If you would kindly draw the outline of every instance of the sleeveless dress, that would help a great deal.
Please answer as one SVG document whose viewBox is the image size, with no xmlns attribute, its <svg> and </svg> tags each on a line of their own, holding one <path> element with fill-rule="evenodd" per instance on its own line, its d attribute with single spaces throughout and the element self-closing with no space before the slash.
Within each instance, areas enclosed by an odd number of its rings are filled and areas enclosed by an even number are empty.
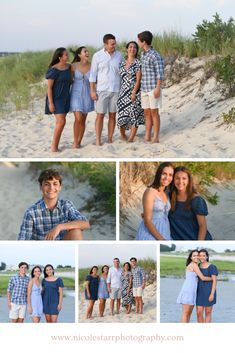
<svg viewBox="0 0 235 353">
<path fill-rule="evenodd" d="M 49 107 L 48 96 L 46 97 L 45 114 L 65 114 L 69 112 L 70 100 L 70 95 L 71 75 L 70 66 L 65 70 L 60 70 L 56 68 L 49 68 L 46 74 L 46 79 L 50 79 L 54 80 L 54 83 L 52 89 L 53 100 L 55 108 L 55 112 L 53 113 L 49 112 Z"/>
<path fill-rule="evenodd" d="M 210 295 L 212 287 L 212 281 L 203 281 L 199 279 L 197 291 L 197 296 L 196 305 L 199 306 L 208 307 L 212 306 L 217 303 L 216 302 L 216 290 L 214 296 L 214 300 L 210 302 L 208 299 Z M 211 264 L 206 268 L 201 268 L 200 266 L 200 271 L 202 272 L 204 276 L 210 277 L 213 275 L 218 275 L 218 270 L 216 266 L 212 264 Z"/>
<path fill-rule="evenodd" d="M 136 75 L 137 71 L 141 71 L 141 65 L 139 60 L 135 58 L 135 61 L 126 69 L 126 63 L 127 62 L 123 61 L 120 66 L 119 73 L 121 77 L 121 86 L 117 103 L 118 118 L 117 123 L 118 128 L 123 127 L 127 129 L 131 126 L 138 128 L 139 125 L 144 125 L 145 123 L 144 115 L 144 111 L 141 106 L 140 88 L 136 94 L 136 99 L 133 103 L 131 100 L 131 94 L 134 87 L 136 83 Z"/>
<path fill-rule="evenodd" d="M 54 315 L 58 315 L 59 313 L 57 307 L 59 303 L 59 288 L 62 287 L 63 289 L 64 285 L 63 282 L 61 278 L 58 278 L 54 281 L 48 281 L 45 279 L 43 279 L 42 284 L 43 290 L 42 294 L 43 304 L 43 310 L 44 314 Z"/>
<path fill-rule="evenodd" d="M 36 317 L 41 317 L 43 313 L 42 295 L 41 294 L 42 290 L 42 286 L 38 287 L 34 282 L 32 286 L 31 296 L 32 314 L 29 316 Z"/>
<path fill-rule="evenodd" d="M 197 290 L 198 282 L 198 278 L 196 273 L 192 271 L 186 271 L 186 277 L 181 290 L 178 296 L 177 301 L 178 304 L 184 304 L 195 305 L 196 303 Z"/>
<path fill-rule="evenodd" d="M 154 201 L 153 211 L 152 216 L 152 222 L 159 233 L 163 236 L 165 240 L 170 240 L 172 239 L 170 233 L 170 226 L 168 218 L 168 213 L 171 207 L 169 199 L 168 198 L 167 203 L 165 203 L 158 197 L 156 197 Z M 156 240 L 156 239 L 149 231 L 145 225 L 143 219 L 142 221 L 137 232 L 135 240 Z"/>
<path fill-rule="evenodd" d="M 123 307 L 130 304 L 130 305 L 134 305 L 135 303 L 135 301 L 133 296 L 133 292 L 132 288 L 128 293 L 127 290 L 133 273 L 129 272 L 125 275 L 124 271 L 123 273 L 122 271 L 121 278 L 121 289 L 122 305 Z"/>
<path fill-rule="evenodd" d="M 90 95 L 90 84 L 89 82 L 90 70 L 85 74 L 84 74 L 78 69 L 76 69 L 74 75 L 74 80 L 72 84 L 71 94 L 70 105 L 70 111 L 73 112 L 79 112 L 86 113 L 90 112 L 94 110 L 94 103 Z"/>
<path fill-rule="evenodd" d="M 105 299 L 109 298 L 109 294 L 107 286 L 107 282 L 106 279 L 101 276 L 99 281 L 98 294 L 98 298 Z"/>
</svg>

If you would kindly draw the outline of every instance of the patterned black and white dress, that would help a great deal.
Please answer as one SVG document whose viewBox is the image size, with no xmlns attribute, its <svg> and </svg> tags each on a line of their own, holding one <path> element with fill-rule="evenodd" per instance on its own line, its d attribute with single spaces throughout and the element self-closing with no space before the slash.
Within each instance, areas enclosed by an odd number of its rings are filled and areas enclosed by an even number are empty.
<svg viewBox="0 0 235 353">
<path fill-rule="evenodd" d="M 121 279 L 122 291 L 121 289 L 122 305 L 123 307 L 130 304 L 135 304 L 135 302 L 133 296 L 133 291 L 131 287 L 131 289 L 128 293 L 127 291 L 131 280 L 132 275 L 131 272 L 129 272 L 125 273 L 124 270 L 121 275 Z"/>
<path fill-rule="evenodd" d="M 120 66 L 119 73 L 121 77 L 121 86 L 119 96 L 117 103 L 118 118 L 117 125 L 119 128 L 124 127 L 128 129 L 132 126 L 138 128 L 139 125 L 145 125 L 144 115 L 144 111 L 141 107 L 141 103 L 140 88 L 136 94 L 136 99 L 132 104 L 131 97 L 132 91 L 136 83 L 136 73 L 141 70 L 141 65 L 139 60 L 135 58 L 135 61 L 126 69 L 126 63 L 127 62 L 123 61 Z"/>
</svg>

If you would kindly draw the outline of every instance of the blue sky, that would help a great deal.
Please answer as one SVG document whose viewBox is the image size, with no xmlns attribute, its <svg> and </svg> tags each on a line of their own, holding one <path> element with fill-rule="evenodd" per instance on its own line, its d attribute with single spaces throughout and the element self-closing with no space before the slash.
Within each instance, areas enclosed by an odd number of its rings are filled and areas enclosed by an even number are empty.
<svg viewBox="0 0 235 353">
<path fill-rule="evenodd" d="M 30 264 L 38 264 L 45 265 L 48 263 L 52 264 L 55 267 L 60 264 L 64 266 L 64 265 L 68 265 L 75 266 L 75 249 L 74 245 L 70 244 L 66 244 L 65 242 L 58 244 L 59 243 L 45 242 L 46 243 L 38 242 L 12 242 L 9 244 L 0 244 L 0 262 L 4 262 L 8 265 L 17 265 L 19 262 L 24 261 Z"/>
<path fill-rule="evenodd" d="M 106 264 L 111 266 L 113 262 L 113 258 L 118 257 L 122 263 L 128 261 L 133 256 L 139 259 L 148 258 L 150 257 L 156 261 L 156 254 L 157 250 L 155 245 L 145 244 L 131 244 L 89 244 L 88 245 L 84 244 L 79 245 L 79 267 L 81 268 L 90 267 L 94 265 L 102 265 Z"/>
<path fill-rule="evenodd" d="M 201 23 L 203 19 L 211 20 L 213 15 L 217 12 L 221 15 L 222 19 L 227 21 L 235 12 L 235 0 L 68 0 L 64 1 L 58 0 L 0 0 L 0 12 L 1 16 L 0 27 L 1 34 L 0 51 L 19 51 L 52 49 L 61 46 L 67 46 L 72 44 L 81 45 L 94 45 L 98 47 L 102 45 L 102 38 L 105 33 L 114 33 L 118 41 L 123 40 L 135 39 L 137 33 L 147 29 L 154 33 L 175 30 L 185 35 L 191 35 L 195 30 L 197 24 Z"/>
</svg>

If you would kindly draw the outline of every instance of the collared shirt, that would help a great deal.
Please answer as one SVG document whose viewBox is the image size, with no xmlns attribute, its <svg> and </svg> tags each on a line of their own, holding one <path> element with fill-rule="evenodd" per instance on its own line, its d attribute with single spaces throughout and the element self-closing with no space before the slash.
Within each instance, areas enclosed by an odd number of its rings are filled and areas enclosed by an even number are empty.
<svg viewBox="0 0 235 353">
<path fill-rule="evenodd" d="M 104 48 L 94 54 L 92 59 L 90 76 L 89 81 L 97 84 L 96 88 L 98 92 L 100 91 L 115 92 L 119 92 L 120 88 L 120 81 L 119 68 L 121 63 L 123 59 L 122 55 L 117 49 L 111 56 Z"/>
<path fill-rule="evenodd" d="M 133 288 L 137 288 L 142 286 L 142 285 L 145 280 L 145 272 L 141 267 L 137 266 L 138 267 L 132 268 L 132 269 L 133 283 Z"/>
<path fill-rule="evenodd" d="M 121 278 L 122 270 L 119 266 L 119 268 L 111 267 L 109 270 L 107 278 L 107 283 L 110 283 L 111 287 L 114 288 L 121 288 Z"/>
<path fill-rule="evenodd" d="M 141 56 L 142 73 L 141 82 L 141 90 L 144 92 L 149 92 L 156 88 L 157 83 L 157 80 L 161 80 L 161 82 L 164 78 L 164 63 L 163 59 L 159 53 L 155 50 L 155 49 L 151 48 L 147 51 L 142 51 Z"/>
<path fill-rule="evenodd" d="M 27 303 L 27 290 L 29 282 L 29 277 L 25 275 L 26 276 L 20 276 L 19 274 L 17 275 L 12 277 L 9 282 L 7 291 L 11 293 L 11 303 L 12 303 L 20 305 L 26 305 Z"/>
<path fill-rule="evenodd" d="M 41 199 L 36 203 L 28 209 L 26 210 L 21 227 L 19 237 L 18 235 L 18 240 L 44 240 L 46 234 L 50 231 L 57 225 L 66 223 L 77 220 L 83 220 L 87 221 L 87 218 L 80 213 L 74 206 L 72 202 L 67 200 L 58 200 L 56 207 L 52 210 L 48 209 L 43 199 Z M 59 233 L 55 240 L 62 240 L 64 237 L 67 231 L 65 230 Z"/>
</svg>

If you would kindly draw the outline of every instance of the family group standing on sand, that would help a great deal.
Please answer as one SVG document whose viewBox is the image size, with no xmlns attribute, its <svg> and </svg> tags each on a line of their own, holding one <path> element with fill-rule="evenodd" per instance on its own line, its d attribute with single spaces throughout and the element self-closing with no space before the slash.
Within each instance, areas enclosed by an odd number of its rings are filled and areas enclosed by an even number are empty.
<svg viewBox="0 0 235 353">
<path fill-rule="evenodd" d="M 119 258 L 113 258 L 113 268 L 106 265 L 102 266 L 102 272 L 100 276 L 98 274 L 98 267 L 94 266 L 91 268 L 90 273 L 86 278 L 85 287 L 85 297 L 88 302 L 88 306 L 86 314 L 86 319 L 93 319 L 92 315 L 95 302 L 99 299 L 99 313 L 100 317 L 104 317 L 105 308 L 107 299 L 110 298 L 110 314 L 114 315 L 115 300 L 116 302 L 116 314 L 120 313 L 121 303 L 125 310 L 126 314 L 130 314 L 132 305 L 136 305 L 136 314 L 143 314 L 143 296 L 145 285 L 145 271 L 139 266 L 137 266 L 137 259 L 133 256 L 129 262 L 125 262 L 122 269 L 120 267 L 120 262 Z"/>
<path fill-rule="evenodd" d="M 142 220 L 136 235 L 136 240 L 212 240 L 212 236 L 207 229 L 206 218 L 208 211 L 205 200 L 199 195 L 194 185 L 191 172 L 184 166 L 179 166 L 175 167 L 171 162 L 164 162 L 159 165 L 153 183 L 145 191 L 143 197 L 143 209 Z"/>
<path fill-rule="evenodd" d="M 181 290 L 177 299 L 177 303 L 182 304 L 182 311 L 181 322 L 186 323 L 190 322 L 190 319 L 195 305 L 196 305 L 197 321 L 200 323 L 210 323 L 212 320 L 212 315 L 213 305 L 216 304 L 216 285 L 217 281 L 218 271 L 215 265 L 209 263 L 209 253 L 205 248 L 200 250 L 192 250 L 189 255 L 186 262 L 186 277 Z"/>
<path fill-rule="evenodd" d="M 23 323 L 26 316 L 27 309 L 33 323 L 39 323 L 44 313 L 47 324 L 48 323 L 56 323 L 60 312 L 62 308 L 63 296 L 63 289 L 64 285 L 62 279 L 54 276 L 54 269 L 51 264 L 47 264 L 43 269 L 44 278 L 41 283 L 40 278 L 42 271 L 40 266 L 33 267 L 31 274 L 31 280 L 27 275 L 27 271 L 30 267 L 25 261 L 18 264 L 19 273 L 10 279 L 7 291 L 8 299 L 9 317 L 12 323 Z"/>
<path fill-rule="evenodd" d="M 74 112 L 74 137 L 73 148 L 80 148 L 85 131 L 87 114 L 95 109 L 96 113 L 95 130 L 97 147 L 102 145 L 101 137 L 105 114 L 108 114 L 108 143 L 112 143 L 116 122 L 116 113 L 118 113 L 117 125 L 120 129 L 120 138 L 129 142 L 133 142 L 139 126 L 145 124 L 145 142 L 159 143 L 160 120 L 159 109 L 162 103 L 161 84 L 164 78 L 164 62 L 160 54 L 151 47 L 153 36 L 148 30 L 138 34 L 138 43 L 132 40 L 126 45 L 127 53 L 127 59 L 123 58 L 121 52 L 116 49 L 116 40 L 114 35 L 106 34 L 103 38 L 104 48 L 93 55 L 91 65 L 89 61 L 89 53 L 87 48 L 83 46 L 77 49 L 74 53 L 74 57 L 71 66 L 68 62 L 69 56 L 66 48 L 59 48 L 55 51 L 46 76 L 48 84 L 45 113 L 55 115 L 56 123 L 51 148 L 52 152 L 58 152 L 59 143 L 66 121 L 67 112 Z M 137 57 L 139 46 L 142 50 L 140 61 Z M 126 136 L 126 130 L 130 130 L 130 135 Z"/>
</svg>

